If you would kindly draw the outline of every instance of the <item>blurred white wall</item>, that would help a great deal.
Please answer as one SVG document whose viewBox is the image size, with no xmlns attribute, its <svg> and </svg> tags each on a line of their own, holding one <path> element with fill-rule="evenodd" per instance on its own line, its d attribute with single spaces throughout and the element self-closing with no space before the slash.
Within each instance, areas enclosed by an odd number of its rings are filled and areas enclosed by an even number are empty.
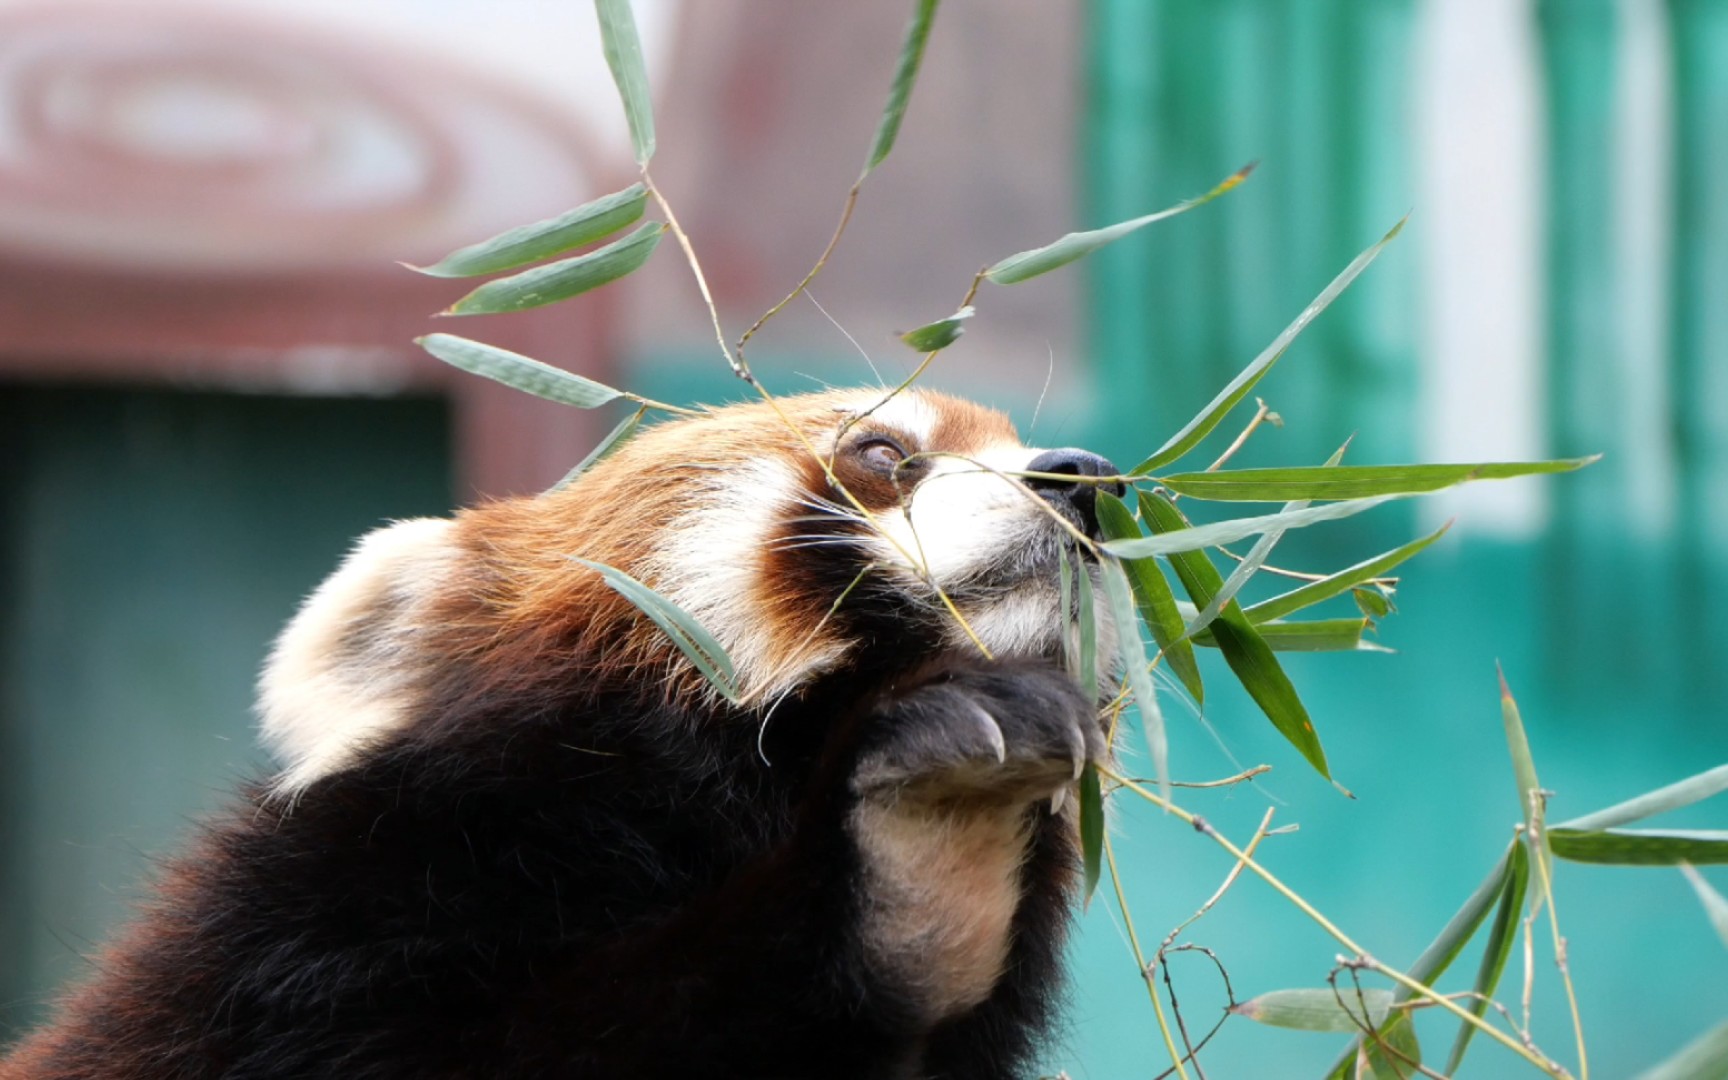
<svg viewBox="0 0 1728 1080">
<path fill-rule="evenodd" d="M 1543 188 L 1545 177 L 1542 75 L 1533 0 L 1429 0 L 1423 5 L 1414 43 L 1417 59 L 1415 232 L 1424 257 L 1421 309 L 1424 377 L 1422 451 L 1425 460 L 1529 459 L 1543 454 L 1541 419 L 1544 399 Z M 1618 0 L 1621 28 L 1614 141 L 1617 255 L 1627 393 L 1620 421 L 1639 436 L 1627 441 L 1633 472 L 1666 476 L 1670 469 L 1663 370 L 1667 209 L 1671 205 L 1668 137 L 1668 47 L 1657 12 L 1661 0 Z M 1423 503 L 1423 512 L 1436 521 L 1459 514 L 1463 530 L 1529 536 L 1546 518 L 1539 486 L 1485 484 L 1443 493 Z M 1628 517 L 1654 534 L 1666 531 L 1673 511 L 1664 484 L 1638 485 Z"/>
</svg>

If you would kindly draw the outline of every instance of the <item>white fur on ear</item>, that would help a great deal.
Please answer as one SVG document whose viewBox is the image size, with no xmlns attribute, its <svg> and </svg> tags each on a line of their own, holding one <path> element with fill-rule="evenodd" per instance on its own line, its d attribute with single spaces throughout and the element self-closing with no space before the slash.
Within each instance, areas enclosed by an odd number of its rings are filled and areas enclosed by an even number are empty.
<svg viewBox="0 0 1728 1080">
<path fill-rule="evenodd" d="M 277 640 L 260 678 L 258 707 L 262 739 L 284 767 L 274 786 L 278 792 L 293 795 L 318 778 L 350 764 L 362 747 L 408 723 L 429 662 L 418 639 L 425 633 L 424 609 L 455 562 L 450 519 L 412 519 L 380 528 L 363 537 L 337 570 L 310 595 Z"/>
</svg>

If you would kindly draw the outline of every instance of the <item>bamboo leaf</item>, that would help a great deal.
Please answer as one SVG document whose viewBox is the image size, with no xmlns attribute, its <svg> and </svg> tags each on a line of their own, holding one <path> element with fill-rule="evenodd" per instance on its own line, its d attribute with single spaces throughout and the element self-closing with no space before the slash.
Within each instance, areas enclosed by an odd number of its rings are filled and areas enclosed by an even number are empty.
<svg viewBox="0 0 1728 1080">
<path fill-rule="evenodd" d="M 1100 778 L 1094 763 L 1088 762 L 1082 772 L 1079 785 L 1079 826 L 1081 837 L 1083 880 L 1083 908 L 1087 908 L 1101 878 L 1102 852 L 1105 825 Z M 1096 642 L 1096 622 L 1090 576 L 1082 562 L 1074 579 L 1079 626 L 1075 672 L 1089 701 L 1096 702 L 1098 697 Z M 1068 618 L 1068 592 L 1072 572 L 1065 545 L 1059 546 L 1059 569 L 1062 576 L 1062 607 L 1064 618 Z M 1064 633 L 1065 643 L 1070 635 Z"/>
<path fill-rule="evenodd" d="M 1468 943 L 1485 919 L 1489 910 L 1503 893 L 1508 878 L 1528 878 L 1527 856 L 1518 841 L 1513 841 L 1488 875 L 1407 971 L 1415 981 L 1431 986 L 1440 978 Z M 1402 987 L 1397 992 L 1399 1001 L 1409 1000 L 1410 992 Z"/>
<path fill-rule="evenodd" d="M 1268 991 L 1228 1009 L 1232 1013 L 1268 1026 L 1307 1031 L 1359 1033 L 1364 1027 L 1377 1028 L 1384 1023 L 1393 1001 L 1392 992 L 1383 989 L 1304 988 Z"/>
<path fill-rule="evenodd" d="M 1538 823 L 1537 814 L 1542 792 L 1518 708 L 1502 671 L 1499 675 L 1503 721 L 1519 797 L 1519 802 L 1526 829 L 1533 829 Z"/>
<path fill-rule="evenodd" d="M 1367 617 L 1374 619 L 1384 618 L 1394 610 L 1390 598 L 1379 589 L 1357 586 L 1351 588 L 1352 596 L 1361 612 Z"/>
<path fill-rule="evenodd" d="M 1444 535 L 1451 526 L 1449 521 L 1433 533 L 1395 549 L 1245 609 L 1245 613 L 1252 622 L 1261 623 L 1280 618 L 1337 595 L 1361 583 L 1381 576 L 1428 547 Z"/>
<path fill-rule="evenodd" d="M 1130 580 L 1140 613 L 1172 669 L 1197 702 L 1204 703 L 1204 689 L 1193 646 L 1184 633 L 1184 621 L 1168 581 L 1152 558 L 1120 560 Z M 1125 504 L 1112 493 L 1100 490 L 1095 494 L 1095 508 L 1102 533 L 1108 539 L 1130 539 L 1142 536 L 1139 526 Z"/>
<path fill-rule="evenodd" d="M 1221 587 L 1208 604 L 1187 623 L 1184 630 L 1185 636 L 1191 637 L 1207 627 L 1215 620 L 1225 604 L 1233 600 L 1241 589 L 1265 563 L 1273 548 L 1284 533 L 1283 528 L 1273 528 L 1262 533 L 1248 553 L 1224 580 Z M 1306 508 L 1309 503 L 1298 501 L 1285 504 L 1284 511 L 1289 512 Z"/>
<path fill-rule="evenodd" d="M 1247 583 L 1264 565 L 1278 541 L 1283 537 L 1284 529 L 1269 529 L 1259 537 L 1247 555 L 1243 557 L 1225 580 L 1222 587 L 1207 606 L 1186 625 L 1185 632 L 1190 637 L 1207 626 L 1215 619 L 1225 603 L 1234 598 Z M 1348 447 L 1348 440 L 1325 462 L 1326 468 L 1338 465 Z M 1293 512 L 1309 507 L 1309 500 L 1296 500 L 1285 503 L 1282 512 Z"/>
<path fill-rule="evenodd" d="M 887 101 L 875 135 L 867 162 L 859 177 L 860 182 L 889 155 L 896 140 L 920 66 L 939 0 L 917 0 L 913 15 L 908 25 Z"/>
<path fill-rule="evenodd" d="M 1203 440 L 1253 388 L 1307 326 L 1336 299 L 1400 232 L 1406 221 L 1406 217 L 1391 228 L 1381 239 L 1360 254 L 1245 368 L 1197 415 L 1161 447 L 1132 470 L 1132 475 L 1144 475 L 1185 455 Z"/>
<path fill-rule="evenodd" d="M 1479 1017 L 1485 1014 L 1489 1000 L 1494 994 L 1517 935 L 1520 915 L 1526 894 L 1529 872 L 1528 854 L 1524 845 L 1515 842 L 1508 850 L 1499 901 L 1485 944 L 1473 990 L 1474 997 L 1463 1005 Z M 1456 1072 L 1477 1029 L 1473 1024 L 1461 1021 L 1444 1073 L 1450 1075 Z"/>
<path fill-rule="evenodd" d="M 1106 541 L 1103 546 L 1109 553 L 1126 558 L 1141 558 L 1154 555 L 1172 555 L 1231 543 L 1249 536 L 1276 530 L 1281 531 L 1357 515 L 1397 496 L 1381 496 L 1312 506 L 1305 509 L 1231 519 L 1200 526 L 1185 525 L 1169 532 L 1133 539 Z"/>
<path fill-rule="evenodd" d="M 1335 500 L 1383 496 L 1425 494 L 1472 481 L 1574 471 L 1599 459 L 1599 455 L 1584 458 L 1533 462 L 1418 465 L 1266 468 L 1187 473 L 1158 478 L 1162 485 L 1182 495 L 1204 500 L 1229 501 Z"/>
<path fill-rule="evenodd" d="M 1728 898 L 1716 890 L 1688 863 L 1680 863 L 1680 869 L 1694 889 L 1719 938 L 1728 947 Z"/>
<path fill-rule="evenodd" d="M 1163 210 L 1098 229 L 1069 233 L 1048 245 L 1016 253 L 996 263 L 985 271 L 986 278 L 997 285 L 1016 284 L 1067 265 L 1129 234 L 1156 222 L 1170 218 L 1205 204 L 1229 191 L 1246 179 L 1255 166 L 1251 163 L 1225 179 L 1208 192 Z"/>
<path fill-rule="evenodd" d="M 1096 702 L 1099 696 L 1097 642 L 1097 627 L 1094 595 L 1090 573 L 1082 562 L 1077 568 L 1076 580 L 1078 617 L 1079 676 L 1082 689 L 1089 701 Z"/>
<path fill-rule="evenodd" d="M 1531 892 L 1532 912 L 1545 900 L 1544 883 L 1553 881 L 1551 834 L 1544 821 L 1545 796 L 1539 782 L 1518 707 L 1504 676 L 1497 666 L 1501 696 L 1502 716 L 1527 837 L 1531 840 L 1541 871 Z"/>
<path fill-rule="evenodd" d="M 464 296 L 442 314 L 449 315 L 491 314 L 518 311 L 558 302 L 616 280 L 638 269 L 654 251 L 665 229 L 661 223 L 650 221 L 640 226 L 626 237 L 588 253 L 544 265 L 486 283 Z"/>
<path fill-rule="evenodd" d="M 1107 600 L 1115 627 L 1119 654 L 1128 683 L 1141 716 L 1143 727 L 1162 797 L 1168 802 L 1170 798 L 1167 737 L 1161 711 L 1149 673 L 1149 664 L 1138 629 L 1131 586 L 1121 565 L 1116 560 L 1104 559 L 1100 565 Z"/>
<path fill-rule="evenodd" d="M 1638 1076 L 1635 1080 L 1728 1080 L 1728 1021 L 1724 1021 L 1689 1044 L 1671 1058 Z"/>
<path fill-rule="evenodd" d="M 1296 691 L 1269 646 L 1244 615 L 1238 603 L 1230 601 L 1210 628 L 1228 665 L 1277 730 L 1287 738 L 1322 776 L 1331 779 L 1325 755 L 1309 716 Z M 1197 607 L 1204 608 L 1223 583 L 1218 571 L 1202 551 L 1183 549 L 1169 559 L 1184 587 Z M 1155 533 L 1164 534 L 1179 531 L 1193 531 L 1176 507 L 1162 494 L 1140 492 L 1141 515 Z M 1140 541 L 1118 541 L 1113 544 L 1134 544 Z"/>
<path fill-rule="evenodd" d="M 508 350 L 449 334 L 435 333 L 415 339 L 416 343 L 436 358 L 461 369 L 545 399 L 580 408 L 594 408 L 625 396 L 622 391 Z"/>
<path fill-rule="evenodd" d="M 638 165 L 645 167 L 655 152 L 656 144 L 651 95 L 639 37 L 629 0 L 594 0 L 605 58 L 621 98 Z"/>
<path fill-rule="evenodd" d="M 1072 569 L 1068 556 L 1066 543 L 1059 543 L 1057 548 L 1059 577 L 1059 601 L 1063 622 L 1063 655 L 1066 669 L 1079 681 L 1081 671 L 1078 658 L 1077 625 L 1074 621 L 1074 611 L 1072 591 L 1074 585 Z"/>
<path fill-rule="evenodd" d="M 1407 1080 L 1420 1075 L 1421 1051 L 1417 1035 L 1408 1015 L 1402 1014 L 1393 1017 L 1368 1037 L 1365 1056 L 1367 1067 L 1374 1080 Z"/>
<path fill-rule="evenodd" d="M 1728 830 L 1681 830 L 1619 829 L 1588 831 L 1555 827 L 1547 830 L 1547 838 L 1554 854 L 1574 862 L 1616 865 L 1676 865 L 1683 862 L 1699 865 L 1728 864 Z"/>
<path fill-rule="evenodd" d="M 1356 651 L 1386 653 L 1394 651 L 1363 637 L 1373 623 L 1365 617 L 1317 620 L 1278 621 L 1256 624 L 1255 628 L 1274 652 L 1325 652 Z M 1217 648 L 1217 641 L 1208 627 L 1193 638 L 1196 644 Z"/>
<path fill-rule="evenodd" d="M 1407 971 L 1411 979 L 1432 987 L 1466 946 L 1504 891 L 1506 878 L 1521 842 L 1515 839 L 1494 867 Z M 1324 1074 L 1329 1080 L 1345 1075 L 1355 1058 L 1359 1041 L 1353 1041 Z M 1394 1000 L 1399 1003 L 1410 1000 L 1412 992 L 1401 986 L 1394 993 Z"/>
<path fill-rule="evenodd" d="M 574 483 L 596 463 L 608 456 L 633 434 L 648 410 L 648 406 L 644 404 L 620 422 L 609 434 L 557 483 L 547 490 L 546 494 L 560 491 Z"/>
<path fill-rule="evenodd" d="M 599 572 L 607 584 L 635 606 L 668 636 L 676 647 L 728 701 L 737 704 L 740 698 L 732 662 L 717 640 L 693 617 L 669 599 L 622 571 L 604 564 L 572 556 L 573 561 Z"/>
<path fill-rule="evenodd" d="M 1613 828 L 1695 803 L 1728 789 L 1728 764 L 1724 764 L 1675 783 L 1596 812 L 1560 823 L 1563 827 L 1586 831 Z"/>
<path fill-rule="evenodd" d="M 964 331 L 963 321 L 975 315 L 975 307 L 965 306 L 946 318 L 919 327 L 899 335 L 900 340 L 918 352 L 929 353 L 946 348 L 959 338 Z"/>
<path fill-rule="evenodd" d="M 559 216 L 506 231 L 484 241 L 453 251 L 431 266 L 422 267 L 409 265 L 409 269 L 432 276 L 454 278 L 484 275 L 531 264 L 593 242 L 618 231 L 642 217 L 646 201 L 646 188 L 638 182 L 623 190 L 590 202 Z"/>
<path fill-rule="evenodd" d="M 1083 907 L 1087 907 L 1101 878 L 1102 849 L 1105 823 L 1100 778 L 1096 765 L 1089 762 L 1082 771 L 1079 790 L 1079 818 L 1083 871 Z"/>
</svg>

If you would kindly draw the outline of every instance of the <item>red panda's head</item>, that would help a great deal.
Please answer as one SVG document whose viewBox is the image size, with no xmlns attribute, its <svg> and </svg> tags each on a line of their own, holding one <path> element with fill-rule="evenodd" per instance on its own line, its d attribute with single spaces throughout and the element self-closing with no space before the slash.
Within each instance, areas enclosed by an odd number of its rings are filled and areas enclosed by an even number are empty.
<svg viewBox="0 0 1728 1080">
<path fill-rule="evenodd" d="M 371 533 L 311 597 L 282 634 L 262 676 L 260 703 L 264 738 L 287 766 L 279 785 L 290 792 L 354 760 L 365 746 L 416 721 L 434 684 L 453 663 L 488 683 L 487 692 L 545 690 L 550 680 L 596 687 L 629 680 L 695 699 L 709 693 L 700 677 L 657 628 L 577 558 L 611 565 L 646 583 L 696 617 L 729 653 L 747 706 L 764 706 L 843 666 L 951 649 L 1060 658 L 1067 620 L 1060 608 L 1059 549 L 1075 550 L 1072 532 L 1093 533 L 1092 486 L 1059 478 L 1108 475 L 1116 470 L 1096 454 L 1026 448 L 1002 413 L 931 391 L 831 391 L 722 408 L 647 429 L 572 484 L 542 496 L 489 503 L 445 520 L 406 520 Z M 1110 621 L 1099 603 L 1100 657 L 1112 656 Z"/>
</svg>

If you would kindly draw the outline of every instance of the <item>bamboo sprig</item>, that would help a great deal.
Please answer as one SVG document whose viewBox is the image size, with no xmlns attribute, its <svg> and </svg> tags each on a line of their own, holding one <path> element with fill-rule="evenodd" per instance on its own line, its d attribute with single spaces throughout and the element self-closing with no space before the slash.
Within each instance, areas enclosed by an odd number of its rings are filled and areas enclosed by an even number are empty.
<svg viewBox="0 0 1728 1080">
<path fill-rule="evenodd" d="M 1137 935 L 1126 899 L 1107 828 L 1103 836 L 1103 849 L 1110 872 L 1113 888 L 1124 920 L 1124 924 L 1141 979 L 1145 983 L 1161 1035 L 1177 1075 L 1184 1080 L 1189 1080 L 1183 1057 L 1177 1047 L 1142 948 Z"/>
<path fill-rule="evenodd" d="M 1200 817 L 1174 805 L 1142 786 L 1101 764 L 1100 774 L 1178 818 L 1209 838 L 1253 872 L 1357 958 L 1364 967 L 1373 970 L 1397 983 L 1414 994 L 1456 1015 L 1556 1080 L 1569 1080 L 1571 1075 L 1562 1066 L 1510 1036 L 1474 1013 L 1458 1005 L 1448 997 L 1397 969 L 1381 963 L 1303 897 Z"/>
<path fill-rule="evenodd" d="M 1567 943 L 1560 930 L 1554 892 L 1552 885 L 1551 860 L 1545 857 L 1541 842 L 1541 833 L 1546 827 L 1546 801 L 1544 793 L 1533 794 L 1534 810 L 1531 823 L 1533 856 L 1532 860 L 1540 880 L 1542 904 L 1546 906 L 1556 965 L 1559 971 L 1568 1003 L 1578 1058 L 1580 1080 L 1589 1080 L 1589 1064 L 1583 1027 L 1576 992 L 1570 973 Z M 1532 928 L 1527 922 L 1525 930 L 1527 938 Z M 1533 909 L 1530 916 L 1534 918 L 1537 912 Z"/>
</svg>

